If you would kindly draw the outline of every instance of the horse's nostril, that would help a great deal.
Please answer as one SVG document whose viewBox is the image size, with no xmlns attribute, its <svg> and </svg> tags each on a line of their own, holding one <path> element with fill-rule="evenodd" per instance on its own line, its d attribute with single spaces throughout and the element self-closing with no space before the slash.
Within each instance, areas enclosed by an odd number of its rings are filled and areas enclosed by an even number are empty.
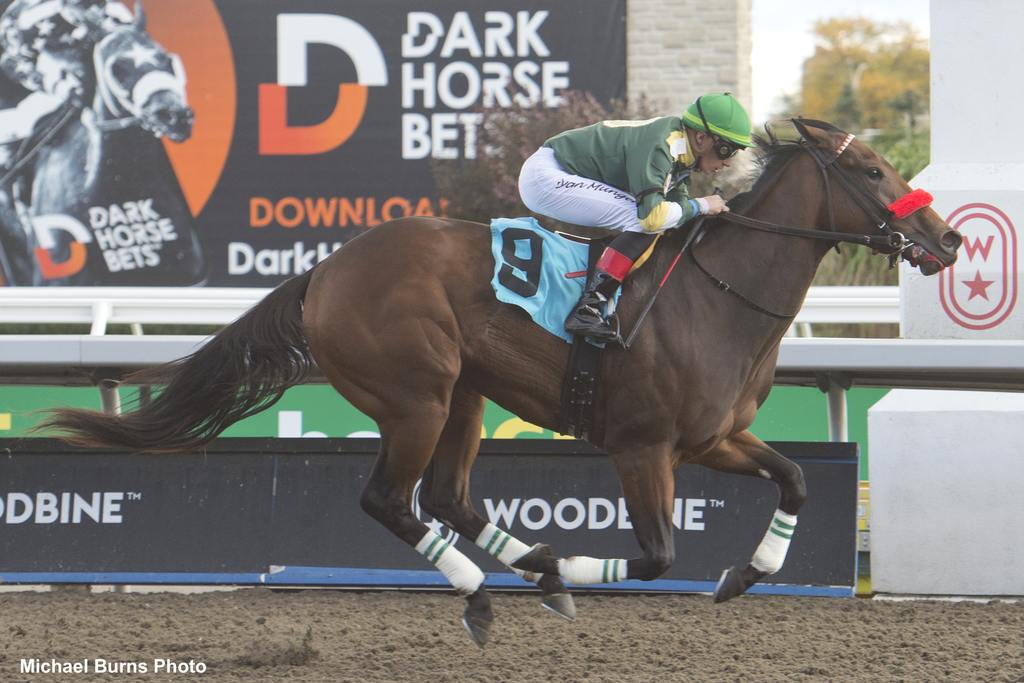
<svg viewBox="0 0 1024 683">
<path fill-rule="evenodd" d="M 949 230 L 941 237 L 940 242 L 943 247 L 950 251 L 956 251 L 960 246 L 962 242 L 962 237 L 956 230 Z"/>
</svg>

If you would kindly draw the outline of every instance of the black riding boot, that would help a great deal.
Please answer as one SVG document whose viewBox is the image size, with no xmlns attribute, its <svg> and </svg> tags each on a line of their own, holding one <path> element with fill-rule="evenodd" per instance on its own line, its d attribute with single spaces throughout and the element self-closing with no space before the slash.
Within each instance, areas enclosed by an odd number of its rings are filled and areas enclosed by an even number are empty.
<svg viewBox="0 0 1024 683">
<path fill-rule="evenodd" d="M 595 266 L 594 272 L 578 304 L 566 321 L 565 328 L 570 334 L 581 335 L 600 341 L 613 341 L 619 339 L 617 325 L 612 325 L 606 314 L 606 305 L 614 296 L 622 282 L 626 280 L 633 265 L 654 240 L 655 235 L 647 233 L 625 232 L 619 235 L 605 248 Z"/>
<path fill-rule="evenodd" d="M 566 331 L 574 335 L 582 335 L 600 341 L 612 341 L 618 338 L 618 333 L 605 314 L 605 306 L 614 296 L 621 283 L 611 275 L 600 270 L 595 270 L 589 281 L 583 294 L 576 307 L 566 320 L 565 327 Z"/>
</svg>

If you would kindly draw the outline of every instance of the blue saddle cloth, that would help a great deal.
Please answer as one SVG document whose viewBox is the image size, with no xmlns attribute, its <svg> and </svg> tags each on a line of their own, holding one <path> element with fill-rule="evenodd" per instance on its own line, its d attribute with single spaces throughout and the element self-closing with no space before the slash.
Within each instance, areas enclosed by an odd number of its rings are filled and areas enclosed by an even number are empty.
<svg viewBox="0 0 1024 683">
<path fill-rule="evenodd" d="M 585 284 L 589 246 L 560 236 L 545 229 L 532 217 L 519 218 L 496 218 L 491 221 L 492 252 L 495 262 L 494 274 L 491 282 L 497 299 L 524 309 L 539 326 L 568 343 L 572 343 L 572 337 L 564 329 L 564 322 L 581 295 Z"/>
</svg>

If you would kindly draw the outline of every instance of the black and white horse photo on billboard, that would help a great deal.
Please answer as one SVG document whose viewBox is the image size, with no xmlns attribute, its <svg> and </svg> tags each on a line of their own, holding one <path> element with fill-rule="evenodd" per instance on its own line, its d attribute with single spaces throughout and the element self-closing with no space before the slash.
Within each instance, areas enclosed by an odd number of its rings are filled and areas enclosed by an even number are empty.
<svg viewBox="0 0 1024 683">
<path fill-rule="evenodd" d="M 14 0 L 0 14 L 0 69 L 6 80 L 0 114 L 0 230 L 3 249 L 2 274 L 7 285 L 191 285 L 205 279 L 205 263 L 191 214 L 161 139 L 179 143 L 191 137 L 194 116 L 187 99 L 185 72 L 179 57 L 163 48 L 147 33 L 144 9 L 138 2 L 133 12 L 120 2 L 109 0 Z"/>
</svg>

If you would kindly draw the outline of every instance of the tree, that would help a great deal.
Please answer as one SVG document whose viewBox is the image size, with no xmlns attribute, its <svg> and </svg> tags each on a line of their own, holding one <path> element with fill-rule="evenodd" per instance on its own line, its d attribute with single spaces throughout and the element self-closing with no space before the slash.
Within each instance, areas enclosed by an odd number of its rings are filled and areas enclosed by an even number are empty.
<svg viewBox="0 0 1024 683">
<path fill-rule="evenodd" d="M 928 111 L 929 93 L 929 55 L 926 43 L 908 23 L 885 24 L 861 17 L 830 19 L 816 22 L 813 29 L 817 43 L 814 55 L 805 61 L 801 93 L 790 101 L 787 114 L 822 119 L 856 133 L 869 129 L 881 129 L 870 140 L 870 145 L 887 159 L 907 181 L 919 172 L 929 161 L 929 134 L 921 126 Z M 842 252 L 827 255 L 817 273 L 814 284 L 868 284 L 891 285 L 896 283 L 896 271 L 887 269 L 886 260 L 861 249 L 844 247 Z M 854 332 L 845 325 L 830 332 L 849 334 Z M 887 332 L 872 328 L 869 334 L 884 336 Z"/>
<path fill-rule="evenodd" d="M 883 23 L 860 17 L 821 20 L 814 24 L 813 31 L 817 42 L 814 55 L 805 61 L 799 112 L 788 112 L 830 121 L 854 131 L 872 128 L 890 131 L 895 129 L 906 130 L 910 136 L 917 126 L 917 119 L 926 112 L 929 99 L 929 55 L 926 42 L 908 22 Z"/>
</svg>

